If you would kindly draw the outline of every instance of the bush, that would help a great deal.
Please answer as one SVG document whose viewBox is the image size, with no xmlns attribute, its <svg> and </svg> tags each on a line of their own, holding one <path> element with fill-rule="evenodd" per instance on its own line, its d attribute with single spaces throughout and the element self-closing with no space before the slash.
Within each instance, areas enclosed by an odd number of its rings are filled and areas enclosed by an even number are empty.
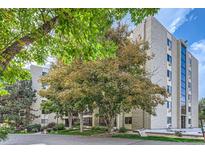
<svg viewBox="0 0 205 154">
<path fill-rule="evenodd" d="M 16 128 L 12 126 L 9 128 L 9 133 L 11 133 L 12 134 L 16 132 Z"/>
<path fill-rule="evenodd" d="M 27 134 L 28 133 L 27 130 L 19 130 L 14 133 L 21 134 Z"/>
<path fill-rule="evenodd" d="M 175 136 L 182 137 L 182 133 L 179 131 L 175 131 Z"/>
<path fill-rule="evenodd" d="M 52 129 L 55 130 L 65 130 L 65 125 L 63 124 L 58 124 Z"/>
<path fill-rule="evenodd" d="M 127 130 L 125 127 L 121 127 L 119 130 L 120 133 L 124 133 L 128 131 Z"/>
<path fill-rule="evenodd" d="M 1 127 L 0 125 L 0 141 L 3 140 L 5 140 L 6 139 L 9 132 L 9 128 L 5 127 Z"/>
<path fill-rule="evenodd" d="M 47 130 L 48 128 L 52 128 L 52 130 L 55 126 L 56 128 L 56 123 L 54 122 L 50 123 L 46 126 Z"/>
<path fill-rule="evenodd" d="M 27 131 L 30 132 L 39 132 L 41 129 L 41 125 L 39 124 L 32 124 L 34 125 L 30 125 L 26 127 Z"/>
</svg>

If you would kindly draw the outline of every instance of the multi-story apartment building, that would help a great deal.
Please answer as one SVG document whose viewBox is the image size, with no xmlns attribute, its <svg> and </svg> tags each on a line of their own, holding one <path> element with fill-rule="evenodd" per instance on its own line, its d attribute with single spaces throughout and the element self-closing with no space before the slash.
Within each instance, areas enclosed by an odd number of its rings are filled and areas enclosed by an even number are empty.
<svg viewBox="0 0 205 154">
<path fill-rule="evenodd" d="M 134 39 L 142 39 L 148 42 L 150 47 L 148 51 L 149 54 L 153 54 L 154 56 L 152 60 L 148 61 L 146 66 L 147 70 L 151 73 L 151 77 L 152 82 L 158 84 L 163 87 L 166 87 L 169 94 L 167 101 L 164 105 L 158 105 L 156 109 L 156 116 L 148 116 L 149 126 L 151 128 L 165 128 L 170 127 L 175 128 L 179 128 L 198 127 L 198 62 L 196 58 L 188 51 L 188 47 L 186 41 L 180 40 L 176 38 L 161 24 L 153 17 L 148 17 L 145 21 L 138 25 L 134 31 L 133 36 Z"/>
<path fill-rule="evenodd" d="M 147 70 L 150 74 L 150 78 L 152 82 L 166 88 L 169 95 L 166 102 L 162 105 L 158 105 L 156 108 L 156 115 L 151 115 L 139 109 L 136 109 L 129 113 L 122 113 L 116 117 L 116 124 L 115 122 L 117 128 L 124 127 L 134 130 L 144 128 L 156 129 L 167 128 L 183 128 L 198 127 L 198 62 L 196 58 L 188 51 L 188 47 L 186 41 L 180 40 L 176 38 L 161 24 L 153 17 L 149 17 L 137 26 L 132 35 L 132 39 L 138 39 L 147 41 L 149 43 L 149 47 L 148 54 L 155 56 L 147 62 L 146 67 Z M 32 79 L 33 83 L 33 88 L 37 90 L 43 86 L 36 82 L 39 77 L 49 70 L 44 68 L 31 66 Z M 85 124 L 92 126 L 103 125 L 102 119 L 94 116 L 96 114 L 89 113 L 84 115 Z M 33 123 L 43 123 L 46 121 L 47 123 L 55 121 L 54 118 L 55 114 L 47 115 L 41 114 L 41 111 L 39 111 L 40 118 L 36 119 Z M 39 97 L 37 102 L 34 106 L 35 109 L 38 109 L 42 98 Z M 46 120 L 46 116 L 48 120 Z"/>
</svg>

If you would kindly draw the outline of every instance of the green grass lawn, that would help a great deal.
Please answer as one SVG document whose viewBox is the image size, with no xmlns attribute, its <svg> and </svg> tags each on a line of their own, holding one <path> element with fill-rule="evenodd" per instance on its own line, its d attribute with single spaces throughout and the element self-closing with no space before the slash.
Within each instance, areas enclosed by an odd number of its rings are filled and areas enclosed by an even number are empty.
<svg viewBox="0 0 205 154">
<path fill-rule="evenodd" d="M 105 128 L 91 128 L 93 129 L 85 130 L 82 132 L 81 133 L 79 129 L 65 130 L 51 131 L 50 134 L 54 134 L 67 135 L 74 135 L 89 136 L 101 134 L 103 134 L 107 131 L 106 130 Z"/>
<path fill-rule="evenodd" d="M 205 140 L 197 139 L 190 139 L 186 138 L 188 139 L 182 138 L 167 137 L 155 136 L 150 136 L 142 137 L 138 135 L 132 134 L 115 134 L 113 135 L 112 136 L 112 137 L 117 138 L 124 138 L 128 139 L 143 140 L 149 140 L 162 141 L 177 142 L 196 142 L 203 143 L 204 141 Z"/>
<path fill-rule="evenodd" d="M 115 138 L 122 138 L 138 140 L 150 140 L 161 141 L 178 142 L 193 142 L 204 143 L 204 140 L 200 139 L 194 139 L 171 137 L 152 136 L 141 137 L 141 136 L 134 134 L 118 133 L 120 134 L 113 134 L 112 137 Z M 93 128 L 85 130 L 82 132 L 81 133 L 79 129 L 64 130 L 52 131 L 48 134 L 68 135 L 74 135 L 85 136 L 89 136 L 103 134 L 107 132 L 105 128 Z"/>
</svg>

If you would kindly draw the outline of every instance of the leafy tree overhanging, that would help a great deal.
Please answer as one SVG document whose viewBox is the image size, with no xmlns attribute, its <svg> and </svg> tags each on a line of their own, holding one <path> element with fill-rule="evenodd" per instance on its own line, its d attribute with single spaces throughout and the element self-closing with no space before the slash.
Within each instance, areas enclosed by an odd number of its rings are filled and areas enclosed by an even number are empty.
<svg viewBox="0 0 205 154">
<path fill-rule="evenodd" d="M 47 57 L 51 55 L 59 57 L 65 61 L 70 62 L 73 58 L 78 57 L 89 60 L 111 56 L 116 51 L 116 47 L 114 43 L 106 40 L 103 36 L 107 29 L 112 25 L 114 21 L 122 19 L 128 12 L 131 16 L 132 21 L 136 24 L 141 22 L 146 16 L 153 15 L 157 12 L 158 9 L 0 9 L 0 36 L 1 34 L 0 43 L 0 94 L 3 94 L 4 83 L 13 83 L 17 80 L 27 79 L 30 77 L 28 71 L 23 68 L 26 63 L 35 61 L 40 64 L 44 63 Z"/>
</svg>

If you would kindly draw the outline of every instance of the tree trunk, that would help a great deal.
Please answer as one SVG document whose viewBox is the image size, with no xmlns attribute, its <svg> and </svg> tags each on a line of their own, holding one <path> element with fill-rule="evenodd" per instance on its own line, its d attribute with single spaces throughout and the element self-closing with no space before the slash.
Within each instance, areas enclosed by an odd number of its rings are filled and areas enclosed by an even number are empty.
<svg viewBox="0 0 205 154">
<path fill-rule="evenodd" d="M 59 115 L 57 111 L 57 113 L 57 124 L 58 126 L 58 121 Z"/>
<path fill-rule="evenodd" d="M 83 113 L 81 113 L 83 112 L 79 113 L 80 125 L 80 132 L 83 132 Z"/>
<path fill-rule="evenodd" d="M 72 129 L 73 125 L 72 127 L 73 116 L 72 113 L 69 113 L 68 116 L 69 125 L 69 129 Z"/>
<path fill-rule="evenodd" d="M 110 118 L 108 122 L 108 132 L 109 134 L 112 133 L 113 129 L 112 131 L 114 124 L 114 118 Z"/>
<path fill-rule="evenodd" d="M 125 115 L 123 111 L 122 116 L 122 127 L 125 127 Z"/>
</svg>

